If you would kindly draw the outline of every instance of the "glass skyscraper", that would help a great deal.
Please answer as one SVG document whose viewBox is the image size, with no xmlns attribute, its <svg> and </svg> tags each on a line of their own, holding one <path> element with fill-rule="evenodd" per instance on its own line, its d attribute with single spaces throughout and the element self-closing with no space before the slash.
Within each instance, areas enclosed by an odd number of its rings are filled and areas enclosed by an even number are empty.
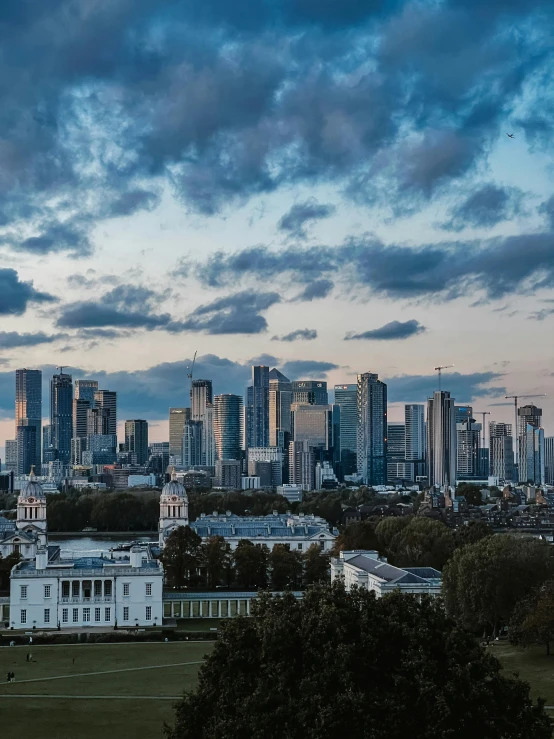
<svg viewBox="0 0 554 739">
<path fill-rule="evenodd" d="M 454 486 L 456 479 L 456 417 L 457 411 L 454 404 L 454 400 L 447 391 L 437 391 L 428 401 L 427 424 L 427 447 L 428 473 L 429 483 L 440 487 L 445 486 Z"/>
<path fill-rule="evenodd" d="M 368 485 L 384 485 L 387 481 L 387 385 L 378 379 L 378 375 L 373 373 L 358 374 L 357 392 L 358 427 L 357 432 L 357 460 L 358 472 L 362 477 L 364 483 Z"/>
<path fill-rule="evenodd" d="M 73 384 L 71 375 L 61 372 L 53 376 L 50 385 L 50 412 L 51 440 L 58 459 L 65 464 L 69 464 L 71 457 L 71 442 L 73 434 Z"/>
<path fill-rule="evenodd" d="M 247 428 L 246 441 L 248 447 L 265 447 L 269 446 L 269 366 L 252 366 L 252 383 L 247 389 L 247 399 L 246 420 Z"/>
<path fill-rule="evenodd" d="M 353 474 L 357 468 L 357 429 L 358 421 L 357 398 L 357 384 L 335 385 L 334 389 L 335 395 L 335 404 L 339 406 L 340 410 L 338 439 L 340 444 L 339 456 L 342 468 L 342 474 Z"/>
<path fill-rule="evenodd" d="M 292 403 L 308 403 L 314 405 L 328 405 L 327 381 L 320 381 L 300 380 L 292 382 Z"/>
<path fill-rule="evenodd" d="M 137 462 L 138 465 L 144 465 L 148 459 L 148 422 L 145 420 L 127 420 L 125 423 L 125 451 L 136 454 Z"/>
<path fill-rule="evenodd" d="M 29 474 L 32 465 L 38 475 L 41 471 L 42 401 L 42 372 L 38 370 L 25 369 L 16 369 L 16 402 L 15 406 L 16 426 L 16 441 L 23 446 L 18 453 L 17 474 Z"/>
<path fill-rule="evenodd" d="M 239 460 L 241 456 L 243 431 L 243 400 L 240 396 L 232 394 L 222 394 L 214 397 L 214 430 L 217 453 L 218 460 Z"/>
</svg>

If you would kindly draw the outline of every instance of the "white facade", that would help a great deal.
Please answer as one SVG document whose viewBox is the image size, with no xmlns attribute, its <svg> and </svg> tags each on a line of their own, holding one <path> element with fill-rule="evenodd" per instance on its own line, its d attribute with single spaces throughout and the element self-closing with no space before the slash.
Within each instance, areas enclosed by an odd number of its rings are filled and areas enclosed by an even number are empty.
<svg viewBox="0 0 554 739">
<path fill-rule="evenodd" d="M 282 485 L 277 487 L 276 490 L 277 494 L 282 496 L 286 498 L 289 502 L 302 502 L 303 498 L 303 487 L 299 484 L 286 483 Z"/>
<path fill-rule="evenodd" d="M 390 592 L 399 591 L 410 594 L 436 596 L 440 595 L 441 581 L 441 573 L 433 568 L 422 567 L 406 568 L 398 568 L 380 560 L 378 552 L 373 550 L 354 550 L 340 552 L 340 558 L 331 558 L 331 582 L 338 578 L 343 578 L 347 592 L 354 586 L 375 592 L 378 598 Z"/>
<path fill-rule="evenodd" d="M 46 547 L 47 540 L 46 501 L 43 490 L 32 472 L 28 479 L 23 486 L 17 501 L 17 513 L 15 523 L 4 518 L 0 522 L 0 553 L 4 558 L 14 553 L 20 554 L 23 559 L 33 559 L 39 547 Z"/>
<path fill-rule="evenodd" d="M 255 490 L 260 488 L 261 484 L 260 477 L 256 476 L 243 476 L 241 479 L 241 490 Z"/>
<path fill-rule="evenodd" d="M 152 626 L 162 623 L 162 613 L 163 569 L 161 563 L 147 559 L 145 551 L 133 547 L 128 561 L 117 561 L 99 558 L 86 558 L 48 563 L 46 550 L 39 550 L 35 561 L 24 561 L 14 567 L 11 574 L 10 603 L 10 625 L 16 629 L 34 628 L 41 629 L 69 628 L 114 627 Z"/>
<path fill-rule="evenodd" d="M 159 541 L 160 547 L 163 547 L 168 536 L 178 527 L 188 525 L 188 498 L 184 486 L 177 479 L 177 474 L 173 468 L 171 481 L 164 485 L 160 498 Z"/>
</svg>

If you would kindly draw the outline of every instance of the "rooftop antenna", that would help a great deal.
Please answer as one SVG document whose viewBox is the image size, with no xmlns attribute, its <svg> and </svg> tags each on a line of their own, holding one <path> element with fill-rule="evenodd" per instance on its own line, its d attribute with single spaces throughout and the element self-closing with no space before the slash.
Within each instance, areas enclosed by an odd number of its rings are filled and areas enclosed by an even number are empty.
<svg viewBox="0 0 554 739">
<path fill-rule="evenodd" d="M 441 390 L 441 384 L 442 370 L 454 367 L 453 363 L 452 365 L 439 366 L 434 368 L 434 370 L 438 372 L 439 388 L 439 393 Z"/>
</svg>

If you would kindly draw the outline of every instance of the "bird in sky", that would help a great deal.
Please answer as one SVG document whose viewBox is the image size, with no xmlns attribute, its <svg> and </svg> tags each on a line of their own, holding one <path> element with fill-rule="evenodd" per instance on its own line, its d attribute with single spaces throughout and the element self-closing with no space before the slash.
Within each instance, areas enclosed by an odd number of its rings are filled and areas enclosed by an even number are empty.
<svg viewBox="0 0 554 739">
<path fill-rule="evenodd" d="M 514 135 L 515 134 L 512 134 L 506 133 L 507 136 L 512 139 L 515 138 Z"/>
</svg>

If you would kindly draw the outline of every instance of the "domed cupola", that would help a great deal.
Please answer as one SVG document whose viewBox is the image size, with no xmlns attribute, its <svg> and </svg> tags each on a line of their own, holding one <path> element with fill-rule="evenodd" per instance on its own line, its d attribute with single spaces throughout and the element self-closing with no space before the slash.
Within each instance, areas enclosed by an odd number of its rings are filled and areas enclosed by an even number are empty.
<svg viewBox="0 0 554 739">
<path fill-rule="evenodd" d="M 173 467 L 171 480 L 164 485 L 160 498 L 159 541 L 160 546 L 163 547 L 167 536 L 174 530 L 180 526 L 184 526 L 188 525 L 188 500 L 185 488 L 177 479 L 177 475 Z"/>
<path fill-rule="evenodd" d="M 21 490 L 20 496 L 28 499 L 32 499 L 45 498 L 45 494 L 41 485 L 37 480 L 34 471 L 34 465 L 33 465 L 30 472 L 29 479 L 24 485 Z"/>
<path fill-rule="evenodd" d="M 187 498 L 186 490 L 183 484 L 178 481 L 177 475 L 174 467 L 171 476 L 171 480 L 164 485 L 162 489 L 162 496 L 166 497 L 170 497 Z"/>
<path fill-rule="evenodd" d="M 36 533 L 40 546 L 46 546 L 47 525 L 46 514 L 46 498 L 42 487 L 35 477 L 34 470 L 32 466 L 28 481 L 21 490 L 17 502 L 17 511 L 16 526 L 18 530 L 30 533 Z"/>
</svg>

